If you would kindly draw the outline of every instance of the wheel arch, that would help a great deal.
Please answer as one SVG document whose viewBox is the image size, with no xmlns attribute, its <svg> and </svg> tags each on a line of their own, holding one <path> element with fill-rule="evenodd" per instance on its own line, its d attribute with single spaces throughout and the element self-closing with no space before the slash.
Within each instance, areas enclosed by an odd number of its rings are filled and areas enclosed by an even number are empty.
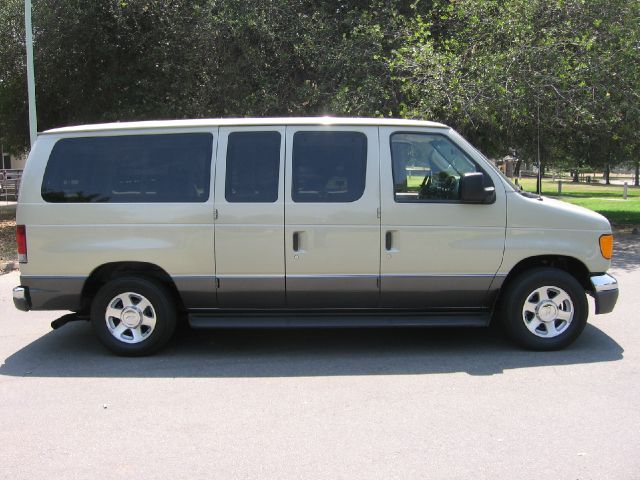
<svg viewBox="0 0 640 480">
<path fill-rule="evenodd" d="M 495 300 L 494 310 L 499 304 L 504 293 L 509 287 L 509 286 L 519 275 L 528 270 L 545 267 L 552 268 L 556 268 L 565 271 L 574 277 L 587 292 L 591 289 L 589 270 L 584 263 L 574 257 L 559 255 L 540 255 L 526 258 L 519 262 L 510 270 L 500 288 L 499 293 Z"/>
<path fill-rule="evenodd" d="M 158 282 L 171 292 L 177 308 L 184 311 L 184 304 L 180 294 L 171 276 L 163 269 L 157 265 L 145 262 L 129 261 L 122 261 L 120 262 L 112 262 L 101 265 L 93 270 L 84 283 L 81 295 L 81 312 L 86 313 L 90 311 L 93 298 L 103 285 L 116 278 L 127 276 L 136 276 L 146 278 Z"/>
</svg>

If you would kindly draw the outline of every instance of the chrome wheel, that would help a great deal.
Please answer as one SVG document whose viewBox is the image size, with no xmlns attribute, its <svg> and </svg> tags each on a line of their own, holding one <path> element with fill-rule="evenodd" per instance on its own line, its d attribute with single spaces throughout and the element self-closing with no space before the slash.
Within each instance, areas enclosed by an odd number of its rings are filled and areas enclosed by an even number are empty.
<svg viewBox="0 0 640 480">
<path fill-rule="evenodd" d="M 125 292 L 113 297 L 107 306 L 105 314 L 105 319 L 107 327 L 112 336 L 118 340 L 126 343 L 133 344 L 141 342 L 151 335 L 156 325 L 156 312 L 150 301 L 142 295 L 134 292 Z"/>
<path fill-rule="evenodd" d="M 574 316 L 574 306 L 570 296 L 566 291 L 561 288 L 554 286 L 542 286 L 531 292 L 526 298 L 522 311 L 522 318 L 527 329 L 536 336 L 543 338 L 551 338 L 559 336 L 569 328 Z"/>
</svg>

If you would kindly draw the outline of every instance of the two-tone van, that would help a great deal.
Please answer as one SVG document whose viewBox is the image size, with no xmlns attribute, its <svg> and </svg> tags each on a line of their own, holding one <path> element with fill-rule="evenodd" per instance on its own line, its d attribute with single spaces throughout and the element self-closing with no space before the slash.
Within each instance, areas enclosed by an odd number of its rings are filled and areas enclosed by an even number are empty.
<svg viewBox="0 0 640 480">
<path fill-rule="evenodd" d="M 611 312 L 619 295 L 617 281 L 607 273 L 614 245 L 609 222 L 596 212 L 520 191 L 457 132 L 442 124 L 423 121 L 326 118 L 235 119 L 120 123 L 59 128 L 39 134 L 24 171 L 17 212 L 17 234 L 22 284 L 13 290 L 14 303 L 19 310 L 71 310 L 76 318 L 89 319 L 99 339 L 115 353 L 132 356 L 152 353 L 167 343 L 180 320 L 196 328 L 226 327 L 483 326 L 498 320 L 512 339 L 530 349 L 551 350 L 569 345 L 584 329 L 589 312 L 587 293 L 595 298 L 595 314 Z"/>
</svg>

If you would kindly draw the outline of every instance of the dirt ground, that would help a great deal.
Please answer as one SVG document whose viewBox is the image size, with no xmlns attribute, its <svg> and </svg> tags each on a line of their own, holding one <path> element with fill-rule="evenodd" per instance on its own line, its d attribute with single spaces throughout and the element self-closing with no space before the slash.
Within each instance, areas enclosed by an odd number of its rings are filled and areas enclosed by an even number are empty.
<svg viewBox="0 0 640 480">
<path fill-rule="evenodd" d="M 15 219 L 12 218 L 8 219 L 0 219 L 0 264 L 17 260 L 15 233 L 15 228 L 16 224 Z"/>
<path fill-rule="evenodd" d="M 0 204 L 0 274 L 5 273 L 3 270 L 7 263 L 17 261 L 16 242 L 15 236 L 16 232 L 15 209 L 5 208 L 4 204 Z"/>
</svg>

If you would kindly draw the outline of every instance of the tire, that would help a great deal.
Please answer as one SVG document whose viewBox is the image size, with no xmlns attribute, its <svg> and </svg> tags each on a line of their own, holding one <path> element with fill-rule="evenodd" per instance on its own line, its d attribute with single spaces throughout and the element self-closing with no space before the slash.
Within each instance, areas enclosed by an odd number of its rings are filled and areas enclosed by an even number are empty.
<svg viewBox="0 0 640 480">
<path fill-rule="evenodd" d="M 112 280 L 103 286 L 93 299 L 91 310 L 91 321 L 93 329 L 101 342 L 111 351 L 121 356 L 142 356 L 154 353 L 164 346 L 171 338 L 176 327 L 176 311 L 172 296 L 162 285 L 142 277 L 125 277 Z"/>
<path fill-rule="evenodd" d="M 553 268 L 536 268 L 522 273 L 511 281 L 501 299 L 498 311 L 499 319 L 507 335 L 518 344 L 530 350 L 547 351 L 561 349 L 571 344 L 581 333 L 586 325 L 588 314 L 588 305 L 584 289 L 576 279 L 565 271 Z"/>
</svg>

